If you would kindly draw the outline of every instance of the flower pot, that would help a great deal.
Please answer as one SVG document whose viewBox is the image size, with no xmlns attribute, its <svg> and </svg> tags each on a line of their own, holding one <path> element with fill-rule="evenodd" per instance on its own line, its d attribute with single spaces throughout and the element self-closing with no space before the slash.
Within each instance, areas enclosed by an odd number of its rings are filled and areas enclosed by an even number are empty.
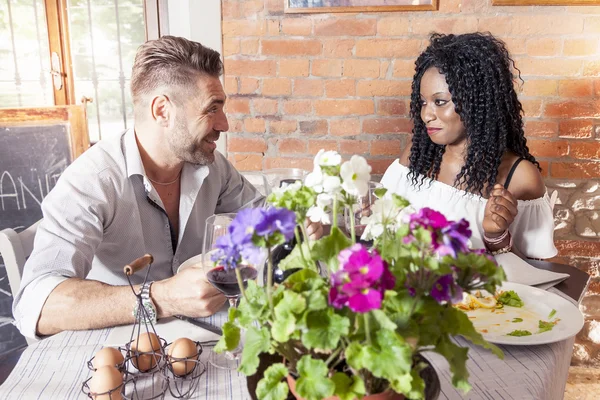
<svg viewBox="0 0 600 400">
<path fill-rule="evenodd" d="M 383 393 L 374 394 L 363 397 L 363 400 L 405 400 L 405 397 L 392 391 L 389 390 Z M 291 393 L 295 396 L 296 400 L 305 400 L 295 392 L 296 382 L 294 378 L 288 375 L 287 380 L 289 388 Z M 323 400 L 339 400 L 339 397 L 335 396 L 331 396 Z"/>
<path fill-rule="evenodd" d="M 441 388 L 439 379 L 435 370 L 429 361 L 418 354 L 415 358 L 415 362 L 424 362 L 428 366 L 420 372 L 420 376 L 425 382 L 425 400 L 437 400 L 439 396 Z M 267 353 L 262 353 L 259 357 L 259 366 L 256 374 L 247 377 L 247 385 L 249 393 L 252 399 L 256 400 L 256 388 L 266 369 L 272 364 L 280 362 L 284 362 L 283 358 L 278 354 L 271 355 Z M 386 392 L 381 394 L 373 395 L 365 397 L 365 399 L 374 400 L 389 400 L 404 399 L 404 397 L 395 393 Z M 295 380 L 290 384 L 291 377 L 288 377 L 288 384 L 290 387 L 290 392 L 288 395 L 288 400 L 301 399 L 293 394 L 292 384 L 295 389 Z M 335 396 L 329 399 L 336 399 Z"/>
</svg>

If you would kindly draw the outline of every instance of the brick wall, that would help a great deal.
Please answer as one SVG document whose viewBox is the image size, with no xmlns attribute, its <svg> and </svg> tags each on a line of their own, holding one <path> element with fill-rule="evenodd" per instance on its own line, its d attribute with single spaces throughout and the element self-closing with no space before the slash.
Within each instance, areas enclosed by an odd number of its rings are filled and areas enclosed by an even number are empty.
<svg viewBox="0 0 600 400">
<path fill-rule="evenodd" d="M 490 31 L 506 42 L 525 81 L 520 93 L 526 116 L 526 130 L 532 152 L 540 161 L 550 190 L 559 190 L 559 203 L 556 208 L 558 260 L 584 269 L 595 276 L 583 305 L 588 320 L 576 346 L 574 362 L 600 364 L 600 161 L 600 7 L 493 7 L 490 0 L 439 0 L 440 8 L 435 12 L 290 15 L 283 12 L 284 0 L 223 0 L 223 49 L 225 60 L 225 89 L 229 97 L 227 108 L 231 126 L 228 142 L 229 159 L 241 170 L 257 170 L 278 167 L 312 168 L 312 156 L 321 148 L 337 150 L 344 155 L 361 154 L 367 156 L 375 174 L 382 174 L 408 142 L 411 125 L 407 113 L 414 60 L 427 45 L 429 32 L 458 33 L 478 30 Z"/>
</svg>

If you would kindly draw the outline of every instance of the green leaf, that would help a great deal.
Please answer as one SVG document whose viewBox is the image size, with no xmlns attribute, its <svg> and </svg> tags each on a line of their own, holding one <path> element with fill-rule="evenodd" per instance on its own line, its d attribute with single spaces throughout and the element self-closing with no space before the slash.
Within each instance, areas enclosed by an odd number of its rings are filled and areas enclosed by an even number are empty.
<svg viewBox="0 0 600 400">
<path fill-rule="evenodd" d="M 288 387 L 287 383 L 282 381 L 288 374 L 288 369 L 281 363 L 276 363 L 267 368 L 264 373 L 263 377 L 257 385 L 256 394 L 259 400 L 286 400 L 288 393 Z"/>
<path fill-rule="evenodd" d="M 538 323 L 539 329 L 538 333 L 542 333 L 545 332 L 550 331 L 554 328 L 555 324 L 554 322 L 548 322 L 540 320 L 539 321 L 539 325 Z"/>
<path fill-rule="evenodd" d="M 396 377 L 390 381 L 390 385 L 393 390 L 398 393 L 402 393 L 404 394 L 412 392 L 412 385 L 413 377 L 410 372 Z"/>
<path fill-rule="evenodd" d="M 306 319 L 307 330 L 302 333 L 302 342 L 308 349 L 331 350 L 335 349 L 338 345 L 341 336 L 348 335 L 349 331 L 350 322 L 348 318 L 335 314 L 331 308 L 323 311 L 312 311 L 307 314 Z"/>
<path fill-rule="evenodd" d="M 526 330 L 515 330 L 506 334 L 509 336 L 513 336 L 518 337 L 529 336 L 533 334 L 530 331 Z"/>
<path fill-rule="evenodd" d="M 377 198 L 380 199 L 387 193 L 388 189 L 384 188 L 379 188 L 375 189 L 374 193 Z"/>
<path fill-rule="evenodd" d="M 339 228 L 334 226 L 331 229 L 330 235 L 324 237 L 315 242 L 313 246 L 312 256 L 314 261 L 323 261 L 327 263 L 331 271 L 337 270 L 337 257 L 340 251 L 352 245 L 351 240 L 343 234 Z"/>
<path fill-rule="evenodd" d="M 275 315 L 278 317 L 282 317 L 287 316 L 293 314 L 299 314 L 303 312 L 306 308 L 306 299 L 300 294 L 290 291 L 284 291 L 282 299 L 279 301 L 275 307 Z"/>
<path fill-rule="evenodd" d="M 286 270 L 296 268 L 304 268 L 314 270 L 316 270 L 314 262 L 311 262 L 310 257 L 311 251 L 307 242 L 303 242 L 301 246 L 297 245 L 293 248 L 292 252 L 282 260 L 278 263 L 278 268 L 285 271 Z M 302 255 L 303 254 L 307 258 L 306 263 Z"/>
<path fill-rule="evenodd" d="M 424 399 L 425 391 L 425 381 L 421 378 L 420 373 L 426 365 L 422 364 L 416 366 L 412 368 L 411 372 L 412 380 L 411 384 L 412 388 L 409 392 L 405 393 L 406 397 L 413 400 L 417 400 Z"/>
<path fill-rule="evenodd" d="M 510 290 L 504 292 L 498 297 L 497 301 L 502 304 L 513 307 L 521 307 L 525 304 L 524 303 L 519 296 L 515 291 Z"/>
<path fill-rule="evenodd" d="M 243 327 L 248 327 L 256 322 L 264 322 L 269 313 L 267 296 L 264 288 L 259 286 L 253 281 L 248 281 L 247 287 L 245 290 L 245 295 L 240 300 L 240 304 L 238 305 L 236 314 L 239 322 Z"/>
<path fill-rule="evenodd" d="M 335 390 L 335 385 L 333 381 L 326 377 L 329 371 L 324 361 L 314 359 L 308 355 L 306 355 L 301 358 L 297 364 L 297 368 L 299 376 L 296 386 L 297 393 L 306 400 L 322 400 L 322 399 L 333 395 Z"/>
<path fill-rule="evenodd" d="M 369 363 L 369 355 L 367 351 L 367 347 L 358 342 L 351 342 L 349 346 L 346 349 L 345 354 L 348 365 L 357 370 L 365 368 Z"/>
<path fill-rule="evenodd" d="M 553 308 L 548 317 L 548 319 L 552 319 L 556 313 L 557 311 L 554 309 Z"/>
<path fill-rule="evenodd" d="M 307 308 L 310 310 L 322 310 L 328 307 L 328 303 L 326 295 L 321 291 L 309 291 L 306 299 L 307 301 Z"/>
<path fill-rule="evenodd" d="M 228 321 L 229 322 L 224 323 L 222 327 L 223 335 L 215 346 L 214 349 L 215 352 L 220 353 L 227 350 L 229 351 L 233 350 L 238 346 L 240 339 L 240 328 L 233 323 Z"/>
<path fill-rule="evenodd" d="M 264 352 L 267 352 L 270 348 L 270 342 L 271 338 L 269 332 L 266 327 L 258 328 L 251 326 L 246 332 L 245 341 L 242 353 L 242 359 L 238 370 L 247 376 L 255 374 L 259 363 L 259 355 Z"/>
<path fill-rule="evenodd" d="M 341 399 L 339 400 L 351 400 L 355 399 L 360 398 L 365 395 L 366 392 L 364 383 L 362 379 L 358 376 L 353 376 L 351 377 L 344 373 L 336 372 L 331 379 L 335 385 L 335 395 Z"/>
<path fill-rule="evenodd" d="M 384 311 L 380 310 L 374 310 L 370 312 L 372 314 L 374 318 L 382 329 L 395 330 L 398 326 L 388 317 Z"/>
<path fill-rule="evenodd" d="M 452 382 L 455 387 L 464 391 L 467 392 L 471 387 L 468 381 L 469 374 L 466 366 L 468 349 L 459 346 L 450 341 L 449 337 L 442 337 L 435 348 L 435 351 L 445 357 L 449 364 L 452 375 Z"/>
<path fill-rule="evenodd" d="M 271 327 L 271 334 L 274 340 L 281 343 L 287 342 L 294 331 L 296 327 L 296 318 L 292 315 L 287 315 L 276 318 Z"/>
<path fill-rule="evenodd" d="M 396 194 L 392 194 L 392 198 L 397 208 L 403 209 L 410 205 L 410 202 L 405 198 Z"/>
<path fill-rule="evenodd" d="M 523 319 L 521 318 L 515 318 L 510 322 L 514 323 L 518 323 L 523 321 Z"/>
<path fill-rule="evenodd" d="M 471 321 L 468 317 L 467 314 L 453 307 L 446 307 L 444 310 L 444 314 L 442 318 L 442 323 L 446 332 L 450 333 L 450 335 L 461 335 L 475 344 L 491 350 L 498 358 L 503 359 L 504 355 L 500 348 L 486 341 L 481 334 L 476 331 Z"/>
</svg>

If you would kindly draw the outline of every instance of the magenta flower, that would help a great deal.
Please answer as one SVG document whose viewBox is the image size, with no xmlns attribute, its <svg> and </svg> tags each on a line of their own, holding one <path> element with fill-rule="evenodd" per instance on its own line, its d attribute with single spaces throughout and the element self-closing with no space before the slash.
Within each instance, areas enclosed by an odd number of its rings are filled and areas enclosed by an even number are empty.
<svg viewBox="0 0 600 400">
<path fill-rule="evenodd" d="M 332 275 L 332 287 L 329 293 L 329 303 L 338 309 L 347 306 L 354 312 L 365 313 L 371 310 L 380 308 L 385 290 L 392 289 L 395 285 L 395 278 L 388 269 L 386 264 L 374 250 L 371 254 L 362 244 L 356 244 L 349 248 L 342 250 L 339 255 L 340 269 Z"/>
<path fill-rule="evenodd" d="M 419 226 L 423 227 L 430 230 L 435 230 L 444 228 L 448 226 L 448 222 L 444 215 L 432 209 L 425 207 L 410 216 L 410 228 L 414 229 Z"/>
<path fill-rule="evenodd" d="M 431 297 L 435 299 L 439 303 L 447 302 L 450 303 L 456 303 L 462 301 L 463 297 L 463 291 L 461 287 L 456 284 L 454 278 L 452 274 L 448 274 L 440 277 L 434 284 L 432 288 L 430 293 Z"/>
</svg>

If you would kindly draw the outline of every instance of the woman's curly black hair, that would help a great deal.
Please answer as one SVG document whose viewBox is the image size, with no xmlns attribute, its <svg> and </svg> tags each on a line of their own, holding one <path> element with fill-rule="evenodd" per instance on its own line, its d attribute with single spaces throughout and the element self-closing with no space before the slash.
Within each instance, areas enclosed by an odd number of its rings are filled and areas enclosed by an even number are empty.
<svg viewBox="0 0 600 400">
<path fill-rule="evenodd" d="M 420 83 L 424 72 L 431 67 L 436 67 L 445 77 L 456 111 L 465 127 L 467 138 L 467 152 L 465 162 L 453 185 L 481 195 L 494 186 L 503 154 L 508 150 L 540 167 L 529 151 L 524 134 L 522 116 L 523 109 L 514 87 L 514 79 L 521 76 L 504 43 L 488 33 L 473 33 L 458 35 L 446 35 L 435 33 L 431 36 L 429 45 L 416 61 L 416 72 L 413 79 L 410 109 L 410 115 L 414 123 L 409 169 L 412 183 L 419 186 L 423 184 L 425 177 L 435 179 L 438 175 L 445 146 L 436 144 L 430 139 L 421 115 Z M 516 72 L 516 77 L 512 72 L 513 67 Z"/>
</svg>

